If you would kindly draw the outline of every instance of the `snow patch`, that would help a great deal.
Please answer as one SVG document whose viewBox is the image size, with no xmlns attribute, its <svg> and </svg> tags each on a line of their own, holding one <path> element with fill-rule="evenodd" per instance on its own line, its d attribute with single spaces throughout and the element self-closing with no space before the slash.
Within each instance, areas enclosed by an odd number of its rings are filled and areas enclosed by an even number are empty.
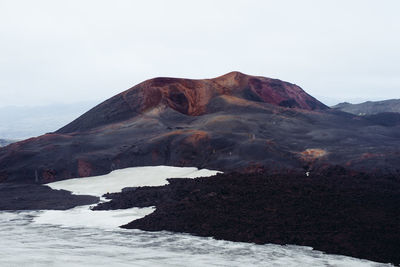
<svg viewBox="0 0 400 267">
<path fill-rule="evenodd" d="M 82 178 L 75 178 L 46 184 L 53 189 L 62 189 L 70 191 L 74 194 L 79 195 L 86 195 L 101 196 L 109 192 L 120 192 L 122 188 L 127 187 L 152 186 L 159 186 L 168 184 L 166 178 L 194 178 L 211 176 L 220 172 L 218 171 L 203 169 L 198 169 L 194 167 L 182 167 L 160 166 L 152 166 L 148 167 L 135 167 L 117 170 L 105 175 Z"/>
<path fill-rule="evenodd" d="M 217 174 L 218 171 L 203 169 L 199 169 L 192 167 L 150 166 L 152 167 L 135 167 L 117 170 L 105 175 L 82 178 L 77 178 L 46 184 L 53 189 L 63 189 L 71 192 L 77 195 L 91 195 L 101 197 L 101 201 L 108 201 L 100 196 L 110 192 L 119 192 L 125 187 L 154 186 L 159 186 L 168 184 L 167 178 L 194 178 L 211 176 Z M 52 210 L 42 211 L 33 221 L 39 224 L 43 224 L 56 225 L 64 227 L 89 227 L 111 229 L 128 223 L 132 221 L 146 216 L 154 211 L 155 207 L 125 209 L 105 211 L 92 211 L 89 205 L 72 208 L 66 211 Z"/>
<path fill-rule="evenodd" d="M 34 223 L 43 224 L 55 225 L 63 227 L 82 228 L 90 228 L 113 229 L 137 219 L 142 218 L 151 213 L 156 209 L 152 207 L 123 209 L 106 211 L 92 211 L 89 206 L 80 206 L 66 211 L 54 210 L 50 210 L 44 211 L 34 218 Z"/>
</svg>

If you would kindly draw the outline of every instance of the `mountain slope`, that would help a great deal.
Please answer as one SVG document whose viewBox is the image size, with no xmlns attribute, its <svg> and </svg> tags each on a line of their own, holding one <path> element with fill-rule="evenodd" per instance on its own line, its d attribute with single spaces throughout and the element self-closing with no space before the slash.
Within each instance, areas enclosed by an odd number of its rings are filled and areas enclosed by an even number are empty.
<svg viewBox="0 0 400 267">
<path fill-rule="evenodd" d="M 330 109 L 306 93 L 298 86 L 278 80 L 247 75 L 234 72 L 214 79 L 197 80 L 168 78 L 156 78 L 144 82 L 103 102 L 56 132 L 16 143 L 0 150 L 0 181 L 38 182 L 42 183 L 69 178 L 105 174 L 115 169 L 136 166 L 157 165 L 190 166 L 227 171 L 235 170 L 248 172 L 265 168 L 275 170 L 291 168 L 314 170 L 330 164 L 338 164 L 361 170 L 377 170 L 396 171 L 400 165 L 399 155 L 400 139 L 399 125 L 387 127 L 361 117 Z"/>
</svg>

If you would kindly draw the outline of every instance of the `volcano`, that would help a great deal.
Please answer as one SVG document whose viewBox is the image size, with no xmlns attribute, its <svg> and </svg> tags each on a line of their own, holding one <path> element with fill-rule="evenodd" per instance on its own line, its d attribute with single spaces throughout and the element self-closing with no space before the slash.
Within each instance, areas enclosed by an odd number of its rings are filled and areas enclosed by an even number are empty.
<svg viewBox="0 0 400 267">
<path fill-rule="evenodd" d="M 329 108 L 296 85 L 276 79 L 248 75 L 238 72 L 232 72 L 216 78 L 199 80 L 170 78 L 155 78 L 143 82 L 101 103 L 58 131 L 12 144 L 0 149 L 0 182 L 44 183 L 76 177 L 83 177 L 104 174 L 116 169 L 138 166 L 167 165 L 178 166 L 191 166 L 228 171 L 251 172 L 262 169 L 277 170 L 289 168 L 311 171 L 330 165 L 340 165 L 357 170 L 397 172 L 400 165 L 400 125 L 394 122 L 387 126 L 362 117 Z"/>
</svg>

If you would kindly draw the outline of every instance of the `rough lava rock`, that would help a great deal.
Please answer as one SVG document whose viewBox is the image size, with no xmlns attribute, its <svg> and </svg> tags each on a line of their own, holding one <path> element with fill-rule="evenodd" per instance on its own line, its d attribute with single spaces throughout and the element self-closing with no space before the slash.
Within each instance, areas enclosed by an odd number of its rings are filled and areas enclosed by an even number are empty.
<svg viewBox="0 0 400 267">
<path fill-rule="evenodd" d="M 243 174 L 237 173 L 219 174 L 215 177 L 192 179 L 169 179 L 170 185 L 155 187 L 141 187 L 131 191 L 106 195 L 112 201 L 99 204 L 94 210 L 103 210 L 139 207 L 156 206 L 155 212 L 121 227 L 151 231 L 169 231 L 190 233 L 202 236 L 210 236 L 220 239 L 261 244 L 270 243 L 309 246 L 329 253 L 345 255 L 382 262 L 400 263 L 400 176 L 378 176 L 350 171 L 338 166 L 332 166 L 319 173 L 315 173 L 309 176 L 289 170 L 273 176 L 269 171 L 263 173 Z"/>
<path fill-rule="evenodd" d="M 77 206 L 94 204 L 100 201 L 99 197 L 87 195 L 74 195 L 70 192 L 65 190 L 54 190 L 47 186 L 42 185 L 7 183 L 0 183 L 0 211 L 9 210 L 13 211 L 18 210 L 65 210 L 73 208 Z"/>
</svg>

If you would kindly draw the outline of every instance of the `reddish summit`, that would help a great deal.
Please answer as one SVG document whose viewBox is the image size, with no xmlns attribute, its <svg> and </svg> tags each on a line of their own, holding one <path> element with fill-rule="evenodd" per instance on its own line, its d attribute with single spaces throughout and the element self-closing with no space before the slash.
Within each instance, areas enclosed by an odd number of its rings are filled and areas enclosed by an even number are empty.
<svg viewBox="0 0 400 267">
<path fill-rule="evenodd" d="M 283 107 L 307 110 L 323 110 L 329 108 L 309 95 L 298 86 L 281 80 L 243 74 L 235 71 L 212 79 L 190 79 L 161 77 L 147 80 L 121 93 L 102 103 L 73 122 L 59 130 L 58 133 L 64 133 L 88 130 L 95 127 L 126 120 L 154 109 L 160 109 L 171 108 L 183 114 L 191 116 L 197 116 L 212 113 L 219 110 L 211 102 L 217 98 L 221 98 L 226 102 L 233 104 L 244 103 L 249 106 L 256 104 L 255 102 L 261 102 Z"/>
<path fill-rule="evenodd" d="M 297 85 L 286 82 L 280 80 L 257 76 L 252 76 L 237 72 L 232 72 L 210 80 L 227 89 L 227 90 L 222 93 L 229 95 L 234 95 L 242 97 L 247 100 L 263 102 L 280 106 L 291 108 L 298 108 L 308 110 L 318 110 L 327 109 L 328 107 L 309 95 Z"/>
</svg>

